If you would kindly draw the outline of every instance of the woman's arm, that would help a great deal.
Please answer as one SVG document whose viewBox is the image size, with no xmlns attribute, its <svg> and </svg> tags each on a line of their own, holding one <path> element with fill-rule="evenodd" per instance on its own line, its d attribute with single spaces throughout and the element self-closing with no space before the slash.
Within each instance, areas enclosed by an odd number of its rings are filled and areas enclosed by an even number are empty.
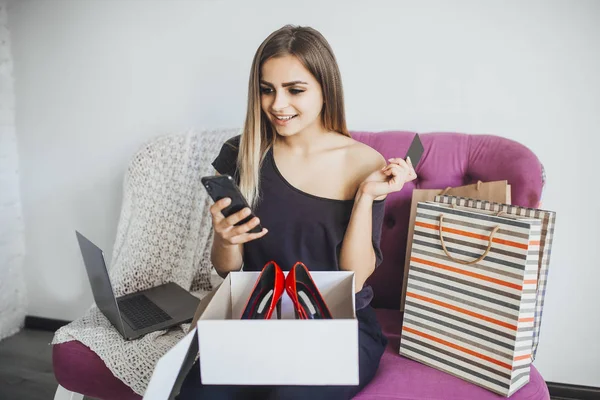
<svg viewBox="0 0 600 400">
<path fill-rule="evenodd" d="M 241 269 L 243 260 L 242 254 L 243 248 L 241 244 L 233 245 L 226 245 L 219 237 L 215 235 L 211 251 L 211 261 L 217 273 L 220 277 L 225 278 L 230 271 L 238 271 Z"/>
<path fill-rule="evenodd" d="M 360 291 L 367 279 L 374 272 L 376 261 L 376 257 L 372 240 L 372 220 L 373 198 L 359 189 L 355 198 L 354 206 L 351 215 L 349 224 L 344 237 L 340 253 L 340 269 L 347 271 L 353 271 L 355 274 L 355 288 L 356 292 Z"/>
<path fill-rule="evenodd" d="M 375 271 L 376 257 L 372 242 L 373 228 L 373 201 L 385 198 L 387 194 L 401 190 L 405 182 L 411 181 L 417 177 L 409 158 L 407 161 L 393 157 L 388 165 L 371 173 L 360 185 L 356 195 L 354 204 L 349 223 L 344 238 L 340 254 L 340 269 L 355 272 L 355 291 L 360 291 L 368 278 Z"/>
<path fill-rule="evenodd" d="M 259 233 L 249 233 L 248 231 L 259 224 L 258 218 L 254 218 L 250 221 L 236 228 L 234 225 L 249 215 L 251 211 L 247 208 L 225 218 L 221 211 L 230 204 L 231 199 L 223 198 L 213 204 L 210 208 L 212 217 L 214 236 L 211 252 L 211 261 L 216 271 L 221 277 L 225 278 L 229 272 L 241 270 L 243 262 L 243 244 L 254 239 L 264 236 L 266 229 Z M 223 145 L 219 154 L 212 164 L 215 169 L 215 175 L 227 174 L 231 176 L 237 176 L 237 160 L 240 141 L 239 135 L 226 141 Z"/>
</svg>

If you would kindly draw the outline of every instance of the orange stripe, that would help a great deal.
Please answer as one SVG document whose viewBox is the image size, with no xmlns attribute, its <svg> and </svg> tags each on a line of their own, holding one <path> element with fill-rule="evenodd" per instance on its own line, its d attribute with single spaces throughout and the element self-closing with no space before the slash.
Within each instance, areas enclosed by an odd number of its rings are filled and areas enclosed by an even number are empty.
<svg viewBox="0 0 600 400">
<path fill-rule="evenodd" d="M 467 354 L 474 356 L 502 367 L 512 371 L 512 367 L 508 364 L 504 363 L 492 358 L 463 347 L 425 333 L 416 330 L 405 326 L 403 330 L 425 338 L 430 340 L 452 348 L 460 351 Z"/>
<path fill-rule="evenodd" d="M 514 358 L 514 361 L 518 361 L 526 359 L 528 359 L 532 356 L 529 354 L 525 354 L 527 355 L 518 356 Z"/>
<path fill-rule="evenodd" d="M 466 231 L 456 229 L 452 228 L 444 227 L 442 231 L 446 232 L 479 239 L 484 240 L 489 240 L 489 236 L 476 234 Z M 528 249 L 528 244 L 524 244 L 512 241 L 497 238 L 493 238 L 492 241 L 496 243 L 503 244 L 508 246 L 515 247 L 522 249 Z M 439 225 L 428 224 L 416 221 L 415 225 L 422 227 L 439 231 Z"/>
<path fill-rule="evenodd" d="M 521 318 L 517 321 L 520 323 L 525 322 L 533 322 L 534 320 L 534 318 L 532 317 L 528 317 L 526 318 Z"/>
<path fill-rule="evenodd" d="M 496 278 L 492 278 L 484 275 L 471 272 L 460 269 L 431 261 L 426 260 L 414 257 L 411 257 L 410 261 L 413 261 L 424 264 L 439 268 L 445 270 L 468 276 L 490 282 L 518 290 L 522 290 L 522 286 L 520 285 L 504 281 Z"/>
<path fill-rule="evenodd" d="M 436 305 L 457 311 L 462 313 L 485 321 L 490 322 L 503 327 L 516 331 L 517 330 L 517 326 L 498 320 L 458 307 L 430 298 L 416 294 L 411 292 L 407 292 L 405 296 L 411 297 L 425 301 Z"/>
<path fill-rule="evenodd" d="M 537 280 L 533 279 L 535 280 L 524 280 L 524 285 L 531 284 L 537 284 Z"/>
<path fill-rule="evenodd" d="M 540 245 L 540 241 L 539 240 L 537 241 L 530 241 L 529 244 L 530 246 L 537 245 L 539 246 Z"/>
</svg>

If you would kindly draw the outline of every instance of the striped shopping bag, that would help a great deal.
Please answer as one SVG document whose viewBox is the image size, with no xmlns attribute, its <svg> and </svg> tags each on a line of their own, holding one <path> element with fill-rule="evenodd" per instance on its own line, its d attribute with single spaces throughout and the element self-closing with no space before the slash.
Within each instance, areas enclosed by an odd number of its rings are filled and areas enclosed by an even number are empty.
<svg viewBox="0 0 600 400">
<path fill-rule="evenodd" d="M 451 374 L 505 396 L 509 396 L 529 382 L 534 314 L 535 310 L 538 256 L 541 222 L 537 219 L 500 215 L 484 210 L 476 210 L 431 202 L 419 202 L 412 245 L 400 349 L 400 354 Z"/>
<path fill-rule="evenodd" d="M 496 203 L 487 201 L 482 201 L 463 197 L 443 195 L 445 196 L 435 196 L 434 202 L 449 204 L 454 204 L 459 206 L 496 212 L 502 212 L 507 214 L 538 219 L 541 221 L 541 234 L 538 263 L 538 280 L 536 300 L 536 309 L 534 317 L 534 324 L 532 354 L 532 362 L 535 358 L 539 341 L 543 307 L 546 290 L 554 231 L 556 212 L 550 211 L 523 207 L 507 204 Z"/>
</svg>

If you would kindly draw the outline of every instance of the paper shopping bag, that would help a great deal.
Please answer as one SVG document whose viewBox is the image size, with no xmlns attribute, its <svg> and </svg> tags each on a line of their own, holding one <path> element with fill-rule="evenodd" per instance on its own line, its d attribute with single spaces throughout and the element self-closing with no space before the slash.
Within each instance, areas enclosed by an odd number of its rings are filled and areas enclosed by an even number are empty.
<svg viewBox="0 0 600 400">
<path fill-rule="evenodd" d="M 487 211 L 453 207 L 431 202 L 419 202 L 418 206 L 412 248 L 400 347 L 400 354 L 473 383 L 507 397 L 529 382 L 537 276 L 537 266 L 541 224 L 538 219 L 509 216 L 496 216 Z"/>
<path fill-rule="evenodd" d="M 453 196 L 436 196 L 435 201 L 440 203 L 451 204 L 455 204 L 459 206 L 483 210 L 489 210 L 497 213 L 502 212 L 510 215 L 514 215 L 538 219 L 541 221 L 541 234 L 538 263 L 538 279 L 536 299 L 536 308 L 534 324 L 533 337 L 532 360 L 536 359 L 535 358 L 539 341 L 542 315 L 548 275 L 556 215 L 556 213 L 551 211 L 516 206 L 508 204 L 495 203 Z"/>
<path fill-rule="evenodd" d="M 401 303 L 400 310 L 403 312 L 404 308 L 406 289 L 406 283 L 410 261 L 410 251 L 412 244 L 417 203 L 423 201 L 430 201 L 434 200 L 435 196 L 443 194 L 466 197 L 491 201 L 510 204 L 511 200 L 511 188 L 507 181 L 503 181 L 483 182 L 479 181 L 478 183 L 457 187 L 449 187 L 445 189 L 414 189 L 412 195 L 411 209 L 408 228 L 406 252 L 404 270 L 403 286 L 401 296 Z"/>
</svg>

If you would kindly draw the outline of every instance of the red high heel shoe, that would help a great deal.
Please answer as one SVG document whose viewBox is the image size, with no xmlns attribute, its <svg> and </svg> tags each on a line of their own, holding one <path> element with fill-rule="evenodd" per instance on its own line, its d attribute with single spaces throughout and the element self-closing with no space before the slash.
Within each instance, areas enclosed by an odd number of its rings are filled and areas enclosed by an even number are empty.
<svg viewBox="0 0 600 400">
<path fill-rule="evenodd" d="M 288 273 L 285 283 L 286 291 L 293 302 L 295 308 L 296 314 L 299 319 L 332 319 L 332 316 L 327 306 L 310 275 L 306 266 L 302 262 L 297 262 Z"/>
<path fill-rule="evenodd" d="M 245 308 L 240 319 L 270 319 L 273 311 L 278 303 L 283 293 L 285 280 L 284 274 L 278 265 L 274 261 L 270 261 L 263 268 L 250 295 Z"/>
</svg>

